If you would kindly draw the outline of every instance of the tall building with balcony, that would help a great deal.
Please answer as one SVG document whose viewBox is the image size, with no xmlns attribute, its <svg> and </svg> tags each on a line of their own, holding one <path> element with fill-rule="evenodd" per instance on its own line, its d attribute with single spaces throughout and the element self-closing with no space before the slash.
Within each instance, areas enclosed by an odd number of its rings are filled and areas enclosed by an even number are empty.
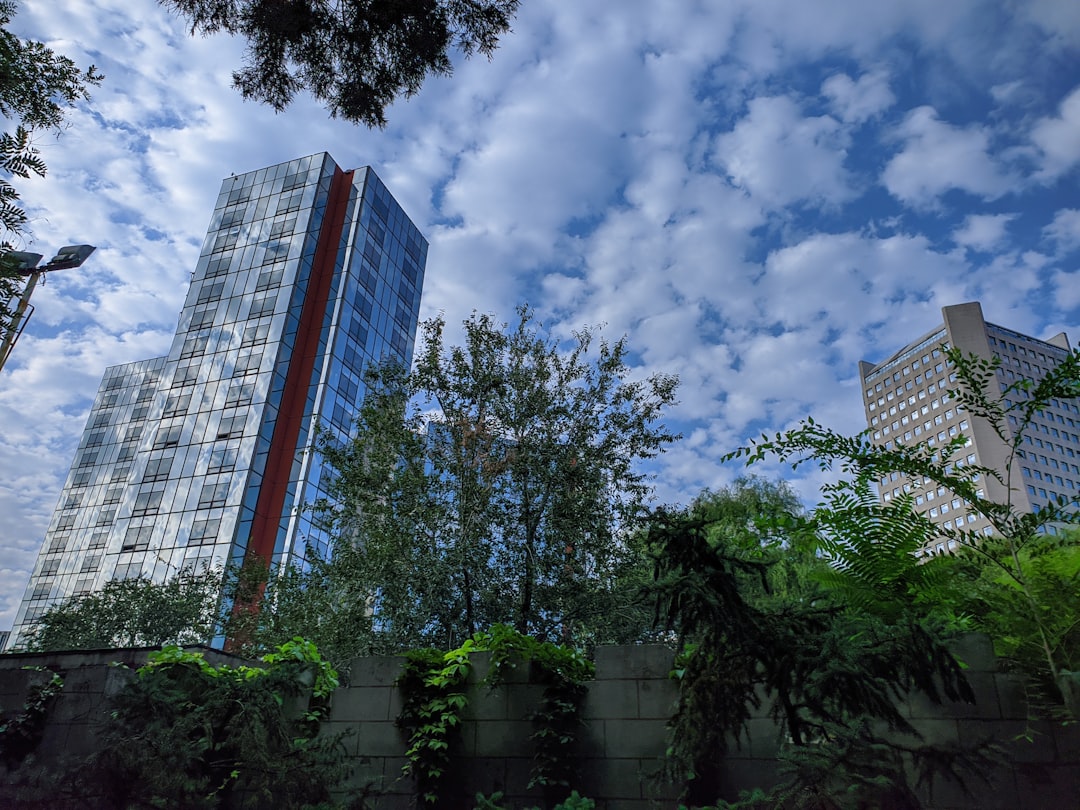
<svg viewBox="0 0 1080 810">
<path fill-rule="evenodd" d="M 873 443 L 888 448 L 897 444 L 941 446 L 958 437 L 967 437 L 967 445 L 951 456 L 957 465 L 976 464 L 999 471 L 1003 482 L 985 476 L 982 483 L 986 497 L 999 503 L 1009 502 L 1021 512 L 1035 511 L 1060 495 L 1070 500 L 1080 495 L 1080 399 L 1056 400 L 1037 415 L 1026 430 L 1018 454 L 996 434 L 985 420 L 974 418 L 957 406 L 954 396 L 958 378 L 943 352 L 949 346 L 985 359 L 999 358 L 998 381 L 1002 390 L 1021 379 L 1037 382 L 1071 352 L 1065 332 L 1043 340 L 985 321 L 979 302 L 942 307 L 942 323 L 878 364 L 861 361 L 859 368 L 867 423 Z M 953 493 L 929 482 L 894 473 L 879 482 L 879 497 L 886 503 L 906 492 L 911 493 L 916 510 L 944 528 L 990 533 L 990 525 Z M 939 553 L 949 550 L 950 540 L 937 539 L 928 551 Z M 1019 427 L 1013 417 L 1009 430 Z"/>
<path fill-rule="evenodd" d="M 428 244 L 370 167 L 344 171 L 325 153 L 225 178 L 168 355 L 107 369 L 15 621 L 12 643 L 55 601 L 100 589 L 110 579 L 143 575 L 161 581 L 189 566 L 235 564 L 253 556 L 276 563 L 303 554 L 310 544 L 325 551 L 327 543 L 304 506 L 326 496 L 327 473 L 313 447 L 318 425 L 344 438 L 365 391 L 364 370 L 369 364 L 390 361 L 409 364 L 414 343 Z"/>
</svg>

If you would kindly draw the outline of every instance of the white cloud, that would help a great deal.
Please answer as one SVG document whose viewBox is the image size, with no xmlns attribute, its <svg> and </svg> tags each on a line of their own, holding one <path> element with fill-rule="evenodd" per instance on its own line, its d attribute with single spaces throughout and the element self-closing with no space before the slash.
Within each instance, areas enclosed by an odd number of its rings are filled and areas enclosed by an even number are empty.
<svg viewBox="0 0 1080 810">
<path fill-rule="evenodd" d="M 903 141 L 903 148 L 886 165 L 881 179 L 889 192 L 905 203 L 921 206 L 932 205 L 945 192 L 956 189 L 987 199 L 995 199 L 1010 190 L 1013 179 L 997 165 L 990 153 L 990 133 L 982 126 L 957 127 L 941 121 L 933 107 L 923 106 L 911 111 L 896 131 L 896 136 Z"/>
<path fill-rule="evenodd" d="M 999 214 L 995 215 L 970 215 L 965 218 L 962 226 L 953 232 L 952 238 L 955 243 L 963 247 L 973 250 L 987 252 L 999 247 L 1007 235 L 1006 231 L 1008 224 L 1016 218 L 1017 214 Z"/>
<path fill-rule="evenodd" d="M 860 123 L 876 116 L 893 105 L 897 99 L 890 88 L 888 74 L 880 70 L 864 74 L 854 81 L 846 74 L 840 73 L 829 77 L 822 85 L 822 94 L 830 100 L 830 105 L 837 116 L 846 123 Z"/>
<path fill-rule="evenodd" d="M 1061 209 L 1055 213 L 1052 222 L 1043 229 L 1044 236 L 1055 243 L 1058 254 L 1064 254 L 1080 248 L 1080 209 Z"/>
<path fill-rule="evenodd" d="M 1058 115 L 1046 117 L 1037 122 L 1032 129 L 1031 139 L 1039 153 L 1039 168 L 1035 175 L 1037 179 L 1047 182 L 1056 179 L 1074 167 L 1080 160 L 1080 87 L 1077 87 L 1061 102 Z"/>
<path fill-rule="evenodd" d="M 848 137 L 838 121 L 829 116 L 803 116 L 797 105 L 789 97 L 758 97 L 749 102 L 747 115 L 739 121 L 732 131 L 716 138 L 712 158 L 731 178 L 735 185 L 747 191 L 756 202 L 776 209 L 800 200 L 818 204 L 836 204 L 853 197 L 852 179 L 844 167 Z"/>
</svg>

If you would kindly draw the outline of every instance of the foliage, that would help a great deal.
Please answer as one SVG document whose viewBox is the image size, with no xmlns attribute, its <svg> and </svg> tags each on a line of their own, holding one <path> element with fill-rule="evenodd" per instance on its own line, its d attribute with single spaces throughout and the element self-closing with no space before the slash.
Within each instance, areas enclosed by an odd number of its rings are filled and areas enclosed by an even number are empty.
<svg viewBox="0 0 1080 810">
<path fill-rule="evenodd" d="M 403 706 L 396 723 L 408 732 L 407 764 L 402 772 L 415 780 L 420 801 L 427 807 L 451 807 L 453 802 L 447 802 L 447 795 L 453 792 L 449 784 L 452 735 L 459 731 L 461 712 L 468 703 L 463 688 L 471 667 L 467 653 L 474 648 L 471 639 L 461 648 L 443 653 L 433 650 L 407 652 L 405 667 L 397 683 L 403 695 Z"/>
<path fill-rule="evenodd" d="M 412 97 L 429 75 L 450 75 L 453 69 L 449 54 L 453 49 L 467 57 L 476 52 L 490 57 L 518 8 L 518 0 L 323 0 L 319 2 L 265 0 L 158 0 L 161 4 L 190 22 L 192 33 L 211 34 L 219 31 L 243 37 L 248 43 L 244 67 L 233 74 L 233 84 L 247 98 L 266 103 L 280 111 L 286 108 L 298 92 L 305 90 L 327 106 L 331 116 L 373 127 L 385 126 L 385 108 L 399 96 Z"/>
<path fill-rule="evenodd" d="M 101 732 L 102 749 L 81 771 L 86 798 L 104 801 L 108 806 L 197 807 L 312 807 L 329 800 L 329 791 L 347 774 L 340 736 L 317 735 L 327 699 L 337 684 L 337 675 L 309 642 L 297 638 L 263 659 L 263 666 L 213 666 L 200 653 L 169 646 L 154 654 L 116 698 L 110 720 Z M 303 697 L 312 698 L 307 710 L 303 710 Z"/>
<path fill-rule="evenodd" d="M 836 463 L 845 480 L 823 488 L 824 501 L 803 526 L 804 535 L 818 537 L 818 549 L 834 564 L 826 581 L 860 606 L 890 615 L 910 610 L 961 627 L 982 630 L 994 637 L 996 651 L 1026 677 L 1034 709 L 1048 710 L 1047 700 L 1076 717 L 1080 716 L 1075 671 L 1078 655 L 1075 560 L 1079 534 L 1060 532 L 1060 525 L 1080 522 L 1080 497 L 1061 498 L 1033 512 L 1012 496 L 1032 422 L 1052 402 L 1080 395 L 1080 351 L 1069 354 L 1039 381 L 1021 378 L 1006 386 L 999 378 L 1000 359 L 987 360 L 951 349 L 945 353 L 958 378 L 957 404 L 980 429 L 992 432 L 1009 451 L 1001 470 L 953 459 L 966 442 L 962 437 L 940 449 L 924 443 L 883 448 L 872 444 L 867 433 L 845 437 L 808 419 L 794 430 L 761 439 L 728 455 L 752 463 L 771 456 L 797 465 L 811 461 L 828 470 Z M 881 506 L 871 494 L 872 485 L 897 472 L 924 487 L 942 487 L 965 502 L 969 511 L 984 517 L 992 528 L 992 536 L 935 525 L 912 512 L 910 496 Z M 941 543 L 961 549 L 956 558 L 918 558 L 916 551 Z M 994 501 L 985 493 L 997 490 L 1004 502 Z"/>
<path fill-rule="evenodd" d="M 27 634 L 25 645 L 28 650 L 39 652 L 58 650 L 96 649 L 205 643 L 215 635 L 223 574 L 218 569 L 204 569 L 200 571 L 187 570 L 161 584 L 144 577 L 110 581 L 99 591 L 72 597 L 49 608 Z"/>
<path fill-rule="evenodd" d="M 839 752 L 852 729 L 860 729 L 861 755 L 877 751 L 878 768 L 859 801 L 873 794 L 877 805 L 906 783 L 906 754 L 919 746 L 898 741 L 918 734 L 897 707 L 897 700 L 917 689 L 933 700 L 974 700 L 960 665 L 943 645 L 937 624 L 908 612 L 886 620 L 880 612 L 860 610 L 820 584 L 823 563 L 788 528 L 800 526 L 798 516 L 768 508 L 756 527 L 738 503 L 743 494 L 737 485 L 734 494 L 714 496 L 683 514 L 659 513 L 650 529 L 649 542 L 655 559 L 657 619 L 679 636 L 679 653 L 673 675 L 680 683 L 680 701 L 670 725 L 669 759 L 673 778 L 687 783 L 686 798 L 696 803 L 711 802 L 722 792 L 714 764 L 732 745 L 741 745 L 753 710 L 769 699 L 772 717 L 781 725 L 788 741 L 789 780 L 778 789 L 802 796 L 814 794 L 814 779 L 826 773 L 807 764 L 820 751 Z M 852 758 L 852 774 L 833 770 L 833 777 L 861 784 Z M 764 501 L 776 508 L 785 500 L 782 488 Z M 852 796 L 850 804 L 792 806 L 859 806 Z M 941 759 L 942 768 L 957 764 L 954 759 Z"/>
<path fill-rule="evenodd" d="M 9 768 L 15 768 L 33 752 L 41 741 L 50 708 L 55 698 L 64 688 L 64 679 L 60 674 L 42 667 L 24 667 L 23 669 L 45 673 L 49 676 L 40 682 L 30 686 L 22 711 L 18 714 L 0 721 L 0 760 Z"/>
<path fill-rule="evenodd" d="M 579 795 L 575 789 L 565 800 L 554 805 L 552 810 L 594 810 L 596 804 L 594 800 Z M 477 794 L 476 799 L 475 810 L 509 810 L 502 800 L 504 795 L 500 792 L 496 792 L 488 796 Z M 534 807 L 529 810 L 541 810 Z"/>
<path fill-rule="evenodd" d="M 16 0 L 0 0 L 0 114 L 15 127 L 13 131 L 0 133 L 0 224 L 5 232 L 0 247 L 0 335 L 9 328 L 12 315 L 10 303 L 21 291 L 20 279 L 4 256 L 13 249 L 12 240 L 25 227 L 26 215 L 18 203 L 19 195 L 11 181 L 13 177 L 28 178 L 32 175 L 45 176 L 46 167 L 33 140 L 33 134 L 43 130 L 61 130 L 67 110 L 88 96 L 88 88 L 99 83 L 103 77 L 92 66 L 84 72 L 70 58 L 57 54 L 40 42 L 21 39 L 9 31 L 8 27 L 17 9 Z"/>
<path fill-rule="evenodd" d="M 398 682 L 405 701 L 397 724 L 409 731 L 408 763 L 403 772 L 415 778 L 422 802 L 429 806 L 457 806 L 454 786 L 449 781 L 453 737 L 458 731 L 467 699 L 463 687 L 471 668 L 469 653 L 490 651 L 490 667 L 482 683 L 491 689 L 503 683 L 509 672 L 523 664 L 531 666 L 536 680 L 545 686 L 539 707 L 533 714 L 535 753 L 527 788 L 541 787 L 552 805 L 579 807 L 571 801 L 580 800 L 570 783 L 577 776 L 573 755 L 579 727 L 581 707 L 586 693 L 585 683 L 594 677 L 596 667 L 577 650 L 528 637 L 505 625 L 496 625 L 487 632 L 477 633 L 459 648 L 441 654 L 433 649 L 406 653 L 406 666 Z M 477 796 L 477 802 L 498 805 L 499 795 L 488 798 Z"/>
<path fill-rule="evenodd" d="M 659 421 L 673 399 L 676 379 L 661 375 L 631 383 L 625 341 L 595 346 L 590 330 L 578 332 L 567 351 L 541 332 L 525 307 L 515 328 L 497 324 L 490 316 L 475 315 L 465 322 L 465 346 L 445 350 L 442 319 L 424 323 L 422 347 L 412 373 L 386 367 L 373 373 L 352 440 L 341 444 L 326 435 L 321 452 L 337 473 L 319 517 L 340 542 L 333 554 L 348 566 L 349 598 L 369 612 L 373 651 L 385 652 L 426 645 L 449 646 L 491 624 L 510 623 L 520 632 L 582 645 L 638 637 L 641 618 L 624 583 L 641 569 L 641 556 L 627 538 L 650 493 L 649 481 L 635 463 L 660 453 L 674 438 Z"/>
</svg>

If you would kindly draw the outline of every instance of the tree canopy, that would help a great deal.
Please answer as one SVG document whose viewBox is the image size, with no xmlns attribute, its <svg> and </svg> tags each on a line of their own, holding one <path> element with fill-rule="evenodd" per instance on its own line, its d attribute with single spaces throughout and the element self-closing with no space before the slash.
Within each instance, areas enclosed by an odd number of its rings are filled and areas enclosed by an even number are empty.
<svg viewBox="0 0 1080 810">
<path fill-rule="evenodd" d="M 386 124 L 386 109 L 396 98 L 416 94 L 428 76 L 452 74 L 451 53 L 491 55 L 515 14 L 520 0 L 158 0 L 162 5 L 189 21 L 192 33 L 207 34 L 222 32 L 243 37 L 248 44 L 243 67 L 233 74 L 234 85 L 245 98 L 267 103 L 280 112 L 288 106 L 298 92 L 306 91 L 325 105 L 332 116 L 378 128 Z"/>
<path fill-rule="evenodd" d="M 331 498 L 317 513 L 338 542 L 331 561 L 312 561 L 302 579 L 340 597 L 324 605 L 338 617 L 350 616 L 352 638 L 365 627 L 374 651 L 397 650 L 413 645 L 451 646 L 493 624 L 505 623 L 540 637 L 584 644 L 621 640 L 632 624 L 640 632 L 643 613 L 631 605 L 631 589 L 619 584 L 643 576 L 643 560 L 629 535 L 646 506 L 651 484 L 638 463 L 659 453 L 675 438 L 662 424 L 665 409 L 673 402 L 677 379 L 663 374 L 631 382 L 624 339 L 611 344 L 583 329 L 564 347 L 543 332 L 526 308 L 513 327 L 481 314 L 466 320 L 464 346 L 445 348 L 443 320 L 426 321 L 414 370 L 382 368 L 374 372 L 352 437 L 343 443 L 328 436 L 321 450 L 335 472 Z M 271 585 L 271 599 L 291 604 L 289 576 Z"/>
<path fill-rule="evenodd" d="M 29 632 L 24 644 L 29 651 L 120 648 L 174 644 L 204 644 L 216 634 L 223 576 L 220 570 L 209 569 L 199 572 L 185 571 L 161 584 L 142 578 L 109 581 L 100 591 L 70 598 L 48 609 Z"/>
</svg>

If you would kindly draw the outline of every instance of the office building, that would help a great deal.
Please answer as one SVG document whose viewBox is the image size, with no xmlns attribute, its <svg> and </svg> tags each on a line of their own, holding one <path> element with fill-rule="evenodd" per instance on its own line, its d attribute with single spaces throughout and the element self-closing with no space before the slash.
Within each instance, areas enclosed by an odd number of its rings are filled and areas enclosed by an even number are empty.
<svg viewBox="0 0 1080 810">
<path fill-rule="evenodd" d="M 54 601 L 99 589 L 110 579 L 145 575 L 159 582 L 189 566 L 237 564 L 254 555 L 274 563 L 303 554 L 310 543 L 324 550 L 327 542 L 303 507 L 326 495 L 326 474 L 313 447 L 318 425 L 344 438 L 363 394 L 365 366 L 389 360 L 409 364 L 416 331 L 427 249 L 426 241 L 370 168 L 344 171 L 325 153 L 224 179 L 169 354 L 107 369 L 15 622 L 12 641 Z"/>
<path fill-rule="evenodd" d="M 884 447 L 922 443 L 939 447 L 962 435 L 969 444 L 951 456 L 957 466 L 976 464 L 999 471 L 1004 483 L 986 476 L 982 481 L 983 493 L 992 501 L 1012 504 L 1019 512 L 1033 512 L 1059 496 L 1071 499 L 1080 494 L 1080 399 L 1057 400 L 1036 416 L 1025 432 L 1025 441 L 1016 455 L 985 420 L 974 418 L 958 407 L 953 394 L 958 378 L 943 352 L 949 346 L 985 359 L 999 358 L 998 381 L 1002 390 L 1022 378 L 1036 382 L 1071 352 L 1065 333 L 1043 340 L 985 321 L 979 302 L 943 307 L 941 324 L 879 364 L 859 362 L 867 424 L 874 444 Z M 888 502 L 906 491 L 912 493 L 915 509 L 943 528 L 990 533 L 986 519 L 966 509 L 966 504 L 946 489 L 896 473 L 879 482 L 882 502 Z M 939 538 L 929 551 L 946 552 L 949 542 Z M 1017 419 L 1011 418 L 1010 431 L 1017 426 Z"/>
</svg>

